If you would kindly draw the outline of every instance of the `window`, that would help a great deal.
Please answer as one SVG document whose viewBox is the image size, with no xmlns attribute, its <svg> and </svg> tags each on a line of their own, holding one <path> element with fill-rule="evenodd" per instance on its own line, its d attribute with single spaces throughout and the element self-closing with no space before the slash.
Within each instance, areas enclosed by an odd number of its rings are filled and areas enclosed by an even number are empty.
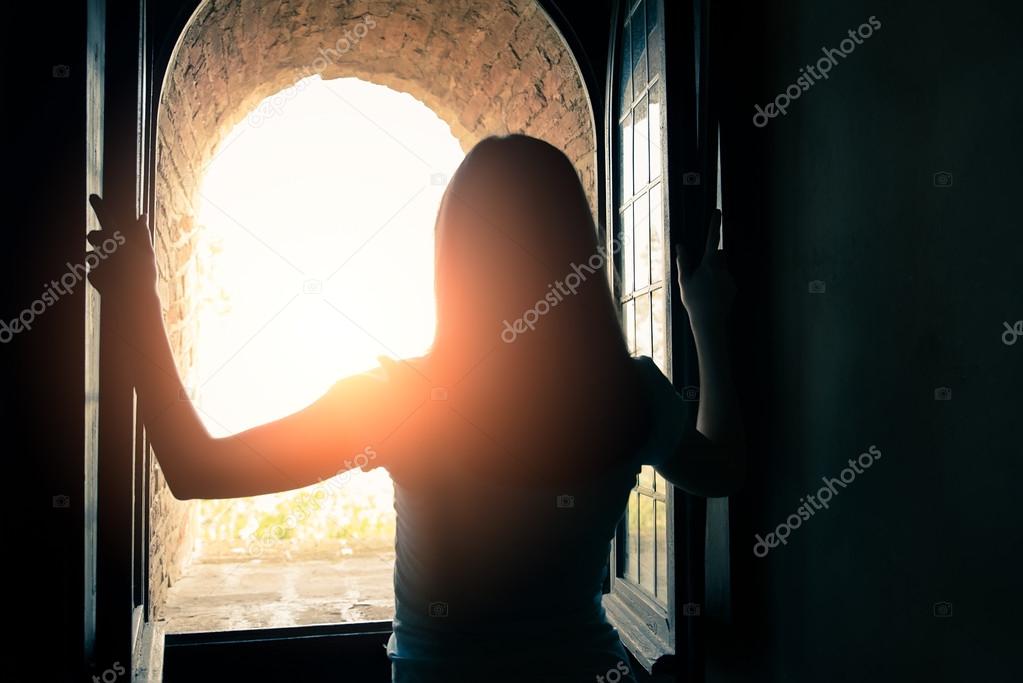
<svg viewBox="0 0 1023 683">
<path fill-rule="evenodd" d="M 694 344 L 673 271 L 673 245 L 683 242 L 692 249 L 704 245 L 706 218 L 717 197 L 716 127 L 710 126 L 708 16 L 705 0 L 665 4 L 662 0 L 620 0 L 614 20 L 606 112 L 609 180 L 608 205 L 608 246 L 617 257 L 611 280 L 631 353 L 650 356 L 678 389 L 697 389 L 698 375 Z M 702 678 L 702 658 L 696 647 L 698 616 L 703 608 L 707 503 L 672 487 L 650 467 L 643 467 L 613 543 L 605 607 L 633 655 L 647 670 L 656 673 L 674 671 L 695 679 Z M 695 426 L 695 409 L 686 418 Z"/>
<path fill-rule="evenodd" d="M 664 187 L 667 170 L 665 139 L 665 113 L 663 10 L 660 0 L 639 0 L 621 8 L 615 53 L 615 71 L 610 98 L 612 179 L 612 235 L 619 243 L 614 286 L 630 350 L 635 355 L 649 355 L 670 379 L 671 375 L 671 274 Z M 670 485 L 648 465 L 643 467 L 629 501 L 627 512 L 619 528 L 612 557 L 611 593 L 607 600 L 609 610 L 631 650 L 648 667 L 673 650 L 672 605 L 671 597 L 673 497 Z"/>
<path fill-rule="evenodd" d="M 314 75 L 263 101 L 227 135 L 200 184 L 194 308 L 197 321 L 189 395 L 211 435 L 226 436 L 291 413 L 319 398 L 333 382 L 375 366 L 377 356 L 414 357 L 427 352 L 434 333 L 433 266 L 434 222 L 445 185 L 465 155 L 445 122 L 413 96 L 355 78 L 323 80 Z M 191 501 L 182 505 L 194 520 L 191 553 L 185 545 L 183 567 L 157 609 L 169 633 L 391 620 L 393 613 L 394 513 L 391 479 L 383 468 L 368 473 L 355 469 L 299 490 L 239 499 Z M 155 546 L 172 545 L 182 535 L 179 526 L 161 526 Z M 338 468 L 346 458 L 358 463 L 358 454 L 337 453 Z"/>
<path fill-rule="evenodd" d="M 650 356 L 666 375 L 671 376 L 667 356 L 670 339 L 668 316 L 670 269 L 665 248 L 666 239 L 661 181 L 663 176 L 664 154 L 661 144 L 663 71 L 661 49 L 647 50 L 648 45 L 661 45 L 657 0 L 641 0 L 632 10 L 625 24 L 625 35 L 631 68 L 622 67 L 621 89 L 618 94 L 619 107 L 617 167 L 620 181 L 616 194 L 618 201 L 618 234 L 621 240 L 622 276 L 619 299 L 630 349 L 635 355 Z M 637 487 L 630 497 L 623 575 L 666 608 L 667 604 L 666 560 L 666 481 L 649 466 L 644 466 Z"/>
</svg>

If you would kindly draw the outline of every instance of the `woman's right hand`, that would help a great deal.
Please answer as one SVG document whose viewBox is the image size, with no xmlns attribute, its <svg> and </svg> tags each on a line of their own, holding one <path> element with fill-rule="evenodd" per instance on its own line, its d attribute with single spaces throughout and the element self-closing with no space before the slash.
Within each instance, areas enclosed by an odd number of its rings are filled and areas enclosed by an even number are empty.
<svg viewBox="0 0 1023 683">
<path fill-rule="evenodd" d="M 691 267 L 695 259 L 680 249 L 677 254 L 682 301 L 689 314 L 699 363 L 699 404 L 696 427 L 701 437 L 693 435 L 683 443 L 674 464 L 666 463 L 661 467 L 663 475 L 693 493 L 710 496 L 728 495 L 737 489 L 745 475 L 745 441 L 739 401 L 729 359 L 726 319 L 731 309 L 736 291 L 735 284 L 726 266 L 724 252 L 718 249 L 721 231 L 721 212 L 715 209 L 711 215 L 705 248 L 698 265 Z"/>
<path fill-rule="evenodd" d="M 736 289 L 731 275 L 728 271 L 723 250 L 718 249 L 721 231 L 721 212 L 717 208 L 711 214 L 706 243 L 702 257 L 696 266 L 687 265 L 695 262 L 684 251 L 681 245 L 677 249 L 676 258 L 682 302 L 688 313 L 693 327 L 722 323 L 731 309 Z"/>
</svg>

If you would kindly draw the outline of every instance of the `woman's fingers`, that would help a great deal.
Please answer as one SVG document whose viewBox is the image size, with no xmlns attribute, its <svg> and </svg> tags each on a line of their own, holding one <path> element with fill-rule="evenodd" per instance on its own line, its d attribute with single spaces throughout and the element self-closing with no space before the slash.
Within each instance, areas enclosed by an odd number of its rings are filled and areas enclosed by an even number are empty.
<svg viewBox="0 0 1023 683">
<path fill-rule="evenodd" d="M 691 268 L 692 259 L 688 258 L 681 240 L 676 247 L 676 260 L 680 275 L 683 282 L 688 280 L 694 272 L 705 264 L 717 263 L 719 256 L 718 246 L 720 242 L 722 215 L 720 209 L 714 209 L 710 215 L 704 252 L 700 261 Z"/>
<path fill-rule="evenodd" d="M 109 213 L 108 207 L 100 196 L 93 194 L 89 196 L 89 202 L 93 209 L 102 228 L 108 229 L 112 229 L 112 218 Z"/>
<path fill-rule="evenodd" d="M 86 236 L 89 243 L 95 246 L 103 242 L 111 236 L 123 232 L 123 238 L 133 243 L 139 243 L 144 239 L 151 246 L 151 239 L 148 225 L 150 216 L 145 212 L 133 220 L 118 221 L 113 217 L 111 209 L 100 196 L 93 194 L 89 196 L 89 201 L 96 214 L 101 227 L 99 230 L 92 231 Z"/>
<path fill-rule="evenodd" d="M 139 216 L 133 220 L 128 219 L 123 216 L 115 216 L 113 210 L 103 198 L 95 194 L 89 195 L 89 202 L 96 214 L 102 229 L 112 232 L 119 228 L 125 228 L 129 230 L 137 229 L 139 225 L 145 225 L 148 219 L 146 214 Z"/>
<path fill-rule="evenodd" d="M 718 251 L 718 246 L 720 242 L 722 215 L 720 209 L 714 209 L 711 214 L 708 229 L 707 241 L 705 247 L 704 258 L 707 259 Z"/>
</svg>

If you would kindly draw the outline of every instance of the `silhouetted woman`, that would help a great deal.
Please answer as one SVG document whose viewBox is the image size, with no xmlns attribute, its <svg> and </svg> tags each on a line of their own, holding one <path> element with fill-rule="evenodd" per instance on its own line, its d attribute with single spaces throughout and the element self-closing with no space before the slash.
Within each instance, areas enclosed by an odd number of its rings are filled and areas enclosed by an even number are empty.
<svg viewBox="0 0 1023 683">
<path fill-rule="evenodd" d="M 378 370 L 340 380 L 320 399 L 297 414 L 223 438 L 210 437 L 184 393 L 163 326 L 154 255 L 145 219 L 118 224 L 95 196 L 92 201 L 104 228 L 88 236 L 95 245 L 120 228 L 127 243 L 89 275 L 131 352 L 131 369 L 154 450 L 173 494 L 180 499 L 218 499 L 273 493 L 311 485 L 354 466 L 386 468 L 394 480 L 397 521 L 393 636 L 387 646 L 395 681 L 559 681 L 632 680 L 628 656 L 602 608 L 601 591 L 610 543 L 642 464 L 651 464 L 671 482 L 696 495 L 727 495 L 742 477 L 741 434 L 723 341 L 724 321 L 734 291 L 717 249 L 720 216 L 716 213 L 699 267 L 679 276 L 696 338 L 702 382 L 697 430 L 687 429 L 680 397 L 649 358 L 630 358 L 607 282 L 607 255 L 597 244 L 595 227 L 579 180 L 567 157 L 547 143 L 523 136 L 485 139 L 468 154 L 446 189 L 436 224 L 437 335 L 426 357 L 403 360 L 382 359 Z"/>
</svg>

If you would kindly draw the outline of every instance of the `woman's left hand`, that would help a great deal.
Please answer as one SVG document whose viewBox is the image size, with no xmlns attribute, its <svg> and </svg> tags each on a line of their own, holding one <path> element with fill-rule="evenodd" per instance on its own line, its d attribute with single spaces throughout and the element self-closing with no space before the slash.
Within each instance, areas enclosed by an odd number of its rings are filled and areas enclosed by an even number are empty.
<svg viewBox="0 0 1023 683">
<path fill-rule="evenodd" d="M 114 218 L 105 202 L 97 195 L 90 195 L 90 203 L 97 215 L 101 228 L 88 233 L 86 237 L 93 250 L 86 253 L 86 262 L 89 266 L 88 280 L 99 292 L 105 303 L 112 304 L 117 314 L 136 310 L 139 305 L 153 300 L 156 290 L 158 274 L 155 253 L 149 231 L 145 214 L 135 220 L 119 221 Z"/>
</svg>

